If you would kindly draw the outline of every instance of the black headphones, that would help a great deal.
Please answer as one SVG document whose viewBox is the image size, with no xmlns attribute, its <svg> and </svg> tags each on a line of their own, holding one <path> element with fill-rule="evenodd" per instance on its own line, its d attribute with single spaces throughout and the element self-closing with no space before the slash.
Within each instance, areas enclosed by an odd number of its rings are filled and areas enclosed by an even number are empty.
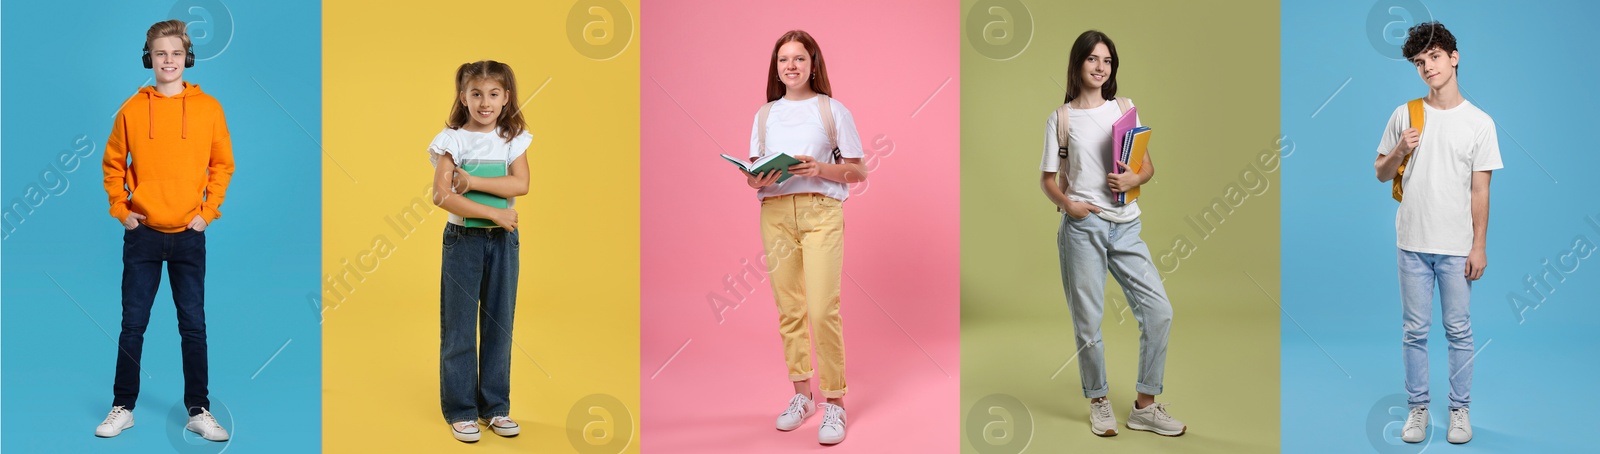
<svg viewBox="0 0 1600 454">
<path fill-rule="evenodd" d="M 149 69 L 153 69 L 153 60 L 151 56 L 151 53 L 148 41 L 144 46 L 142 59 L 144 68 Z M 192 45 L 188 46 L 185 46 L 185 59 L 184 68 L 193 68 L 195 61 L 195 55 L 193 51 Z"/>
</svg>

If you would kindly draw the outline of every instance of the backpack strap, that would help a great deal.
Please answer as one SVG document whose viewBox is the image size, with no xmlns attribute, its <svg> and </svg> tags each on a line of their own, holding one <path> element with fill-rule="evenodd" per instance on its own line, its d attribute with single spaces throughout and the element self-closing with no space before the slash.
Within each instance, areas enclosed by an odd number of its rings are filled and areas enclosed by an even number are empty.
<svg viewBox="0 0 1600 454">
<path fill-rule="evenodd" d="M 1419 135 L 1423 128 L 1425 120 L 1424 103 L 1423 98 L 1418 98 L 1407 103 L 1410 128 L 1418 129 Z M 1403 200 L 1403 187 L 1402 183 L 1404 172 L 1413 155 L 1407 155 L 1397 169 L 1396 174 L 1392 182 L 1392 197 L 1398 202 Z"/>
<path fill-rule="evenodd" d="M 766 156 L 766 142 L 767 120 L 774 102 L 768 102 L 761 107 L 758 112 L 757 123 L 757 139 L 759 155 Z"/>
<path fill-rule="evenodd" d="M 825 132 L 829 139 L 833 154 L 834 162 L 837 163 L 842 160 L 842 155 L 838 147 L 836 127 L 834 119 L 831 110 L 831 98 L 825 94 L 818 93 L 817 97 L 821 121 Z"/>
<path fill-rule="evenodd" d="M 1056 181 L 1058 185 L 1058 189 L 1065 191 L 1067 187 L 1067 172 L 1069 149 L 1069 108 L 1068 104 L 1064 104 L 1056 109 L 1056 137 L 1058 141 L 1058 156 L 1060 160 L 1056 177 Z M 1056 211 L 1060 212 L 1064 211 L 1060 207 L 1056 207 Z"/>
</svg>

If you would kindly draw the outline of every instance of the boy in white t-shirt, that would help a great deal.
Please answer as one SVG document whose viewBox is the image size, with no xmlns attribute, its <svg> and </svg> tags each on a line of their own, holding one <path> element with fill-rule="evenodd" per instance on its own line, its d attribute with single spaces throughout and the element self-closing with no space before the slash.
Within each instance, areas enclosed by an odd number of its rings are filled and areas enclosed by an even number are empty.
<svg viewBox="0 0 1600 454">
<path fill-rule="evenodd" d="M 1403 313 L 1403 357 L 1406 371 L 1405 382 L 1410 410 L 1401 439 L 1412 444 L 1425 440 L 1428 424 L 1428 378 L 1427 337 L 1431 321 L 1433 288 L 1439 288 L 1443 322 L 1449 343 L 1450 421 L 1447 440 L 1452 443 L 1468 443 L 1472 435 L 1468 414 L 1474 350 L 1469 312 L 1471 281 L 1481 278 L 1486 267 L 1486 239 L 1491 171 L 1502 168 L 1495 125 L 1488 115 L 1463 98 L 1456 79 L 1459 56 L 1454 36 L 1439 22 L 1427 22 L 1411 27 L 1402 50 L 1430 90 L 1421 107 L 1424 121 L 1413 121 L 1412 110 L 1403 104 L 1392 113 L 1378 146 L 1375 164 L 1376 176 L 1381 183 L 1401 178 L 1397 198 L 1401 199 L 1396 218 L 1398 261 Z M 1403 175 L 1397 174 L 1404 163 Z"/>
</svg>

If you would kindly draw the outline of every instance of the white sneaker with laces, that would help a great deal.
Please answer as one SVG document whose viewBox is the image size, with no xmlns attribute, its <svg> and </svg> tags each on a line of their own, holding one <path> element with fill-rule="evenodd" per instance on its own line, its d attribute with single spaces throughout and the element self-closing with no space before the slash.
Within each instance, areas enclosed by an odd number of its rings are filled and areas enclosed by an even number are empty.
<svg viewBox="0 0 1600 454">
<path fill-rule="evenodd" d="M 781 431 L 791 431 L 796 429 L 802 425 L 807 418 L 815 412 L 815 405 L 812 399 L 805 395 L 797 393 L 792 398 L 787 408 L 777 419 L 776 424 L 776 428 Z"/>
<path fill-rule="evenodd" d="M 229 433 L 222 427 L 208 410 L 203 408 L 200 413 L 190 417 L 186 426 L 186 429 L 199 435 L 206 440 L 218 442 L 229 440 Z"/>
<path fill-rule="evenodd" d="M 96 428 L 95 436 L 105 438 L 114 437 L 120 434 L 124 430 L 134 426 L 134 418 L 130 410 L 125 409 L 123 406 L 114 406 L 104 421 Z"/>
<path fill-rule="evenodd" d="M 474 443 L 480 440 L 481 434 L 476 421 L 462 421 L 451 424 L 453 436 L 459 441 L 467 443 Z"/>
<path fill-rule="evenodd" d="M 1408 417 L 1402 431 L 1402 441 L 1409 443 L 1418 443 L 1423 441 L 1426 437 L 1426 430 L 1429 424 L 1429 420 L 1427 407 L 1423 406 L 1411 406 Z"/>
<path fill-rule="evenodd" d="M 818 436 L 819 443 L 825 445 L 832 445 L 837 444 L 843 441 L 845 437 L 846 416 L 844 407 L 825 402 L 821 404 L 824 414 L 822 423 L 819 429 Z"/>
<path fill-rule="evenodd" d="M 1117 422 L 1114 415 L 1111 402 L 1108 399 L 1090 400 L 1090 414 L 1091 432 L 1098 436 L 1104 437 L 1108 437 L 1117 435 L 1116 426 Z"/>
<path fill-rule="evenodd" d="M 503 437 L 516 437 L 520 432 L 520 426 L 510 418 L 506 416 L 496 416 L 482 421 L 496 434 Z"/>
<path fill-rule="evenodd" d="M 1165 408 L 1166 404 L 1155 402 L 1141 409 L 1136 406 L 1130 413 L 1127 423 L 1128 428 L 1135 430 L 1151 431 L 1160 435 L 1173 437 L 1183 435 L 1186 431 L 1186 427 L 1182 422 L 1172 418 Z"/>
<path fill-rule="evenodd" d="M 1447 436 L 1447 442 L 1454 444 L 1460 444 L 1469 442 L 1472 437 L 1472 430 L 1470 420 L 1468 407 L 1450 409 L 1450 426 Z"/>
</svg>

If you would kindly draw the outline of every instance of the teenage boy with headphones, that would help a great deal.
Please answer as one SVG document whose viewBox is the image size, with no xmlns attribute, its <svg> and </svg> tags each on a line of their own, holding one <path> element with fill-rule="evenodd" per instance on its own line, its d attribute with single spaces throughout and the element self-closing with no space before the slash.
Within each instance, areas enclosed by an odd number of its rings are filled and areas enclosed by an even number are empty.
<svg viewBox="0 0 1600 454">
<path fill-rule="evenodd" d="M 143 339 L 160 281 L 162 268 L 165 263 L 176 308 L 181 345 L 185 403 L 190 417 L 185 428 L 211 441 L 226 441 L 229 435 L 209 412 L 207 351 L 204 309 L 204 283 L 206 267 L 205 229 L 217 219 L 234 167 L 230 138 L 220 103 L 183 79 L 184 69 L 193 66 L 195 58 L 184 21 L 170 20 L 153 24 L 146 33 L 143 66 L 154 71 L 155 86 L 145 86 L 121 105 L 106 145 L 103 162 L 104 186 L 109 196 L 110 214 L 123 225 L 122 320 L 115 373 L 113 408 L 96 430 L 98 437 L 113 437 L 135 424 L 132 413 L 139 392 Z"/>
<path fill-rule="evenodd" d="M 1428 426 L 1428 361 L 1427 338 L 1431 323 L 1433 288 L 1439 288 L 1441 312 L 1448 342 L 1449 416 L 1447 442 L 1466 443 L 1473 437 L 1468 415 L 1474 350 L 1469 312 L 1471 282 L 1482 277 L 1487 264 L 1486 247 L 1491 172 L 1502 167 L 1494 120 L 1463 97 L 1457 82 L 1459 56 L 1455 37 L 1439 22 L 1427 22 L 1411 27 L 1402 49 L 1429 90 L 1427 96 L 1395 109 L 1380 140 L 1375 166 L 1377 180 L 1392 183 L 1393 198 L 1400 201 L 1396 218 L 1398 264 L 1402 304 L 1405 383 L 1410 409 L 1401 440 L 1412 444 L 1425 440 Z"/>
</svg>

